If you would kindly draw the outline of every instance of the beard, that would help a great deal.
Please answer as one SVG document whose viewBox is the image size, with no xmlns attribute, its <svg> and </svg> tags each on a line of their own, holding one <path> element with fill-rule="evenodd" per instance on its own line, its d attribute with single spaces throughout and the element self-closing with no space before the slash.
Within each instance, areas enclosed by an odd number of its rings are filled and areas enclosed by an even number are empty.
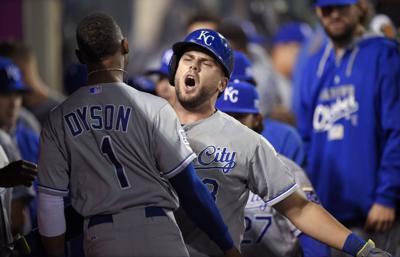
<svg viewBox="0 0 400 257">
<path fill-rule="evenodd" d="M 324 29 L 327 34 L 335 44 L 344 45 L 352 41 L 353 37 L 354 37 L 354 33 L 357 27 L 356 25 L 353 26 L 347 26 L 343 31 L 339 33 L 340 32 L 334 33 L 336 32 L 332 31 L 327 27 L 324 28 Z"/>
<path fill-rule="evenodd" d="M 186 109 L 194 109 L 198 107 L 211 98 L 215 92 L 213 92 L 207 88 L 205 87 L 200 88 L 200 90 L 194 95 L 184 95 L 182 91 L 180 89 L 179 85 L 176 84 L 176 91 L 177 99 L 182 106 Z"/>
</svg>

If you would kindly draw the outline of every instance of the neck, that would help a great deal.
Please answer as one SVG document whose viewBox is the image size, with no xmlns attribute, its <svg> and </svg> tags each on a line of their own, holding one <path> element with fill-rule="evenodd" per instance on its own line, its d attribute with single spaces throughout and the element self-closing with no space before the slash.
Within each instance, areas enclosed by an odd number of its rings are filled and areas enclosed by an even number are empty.
<svg viewBox="0 0 400 257">
<path fill-rule="evenodd" d="M 182 106 L 178 99 L 177 99 L 173 105 L 173 107 L 182 125 L 183 124 L 189 124 L 209 117 L 214 114 L 216 110 L 215 106 L 208 102 L 201 106 L 193 108 L 189 108 Z"/>
<path fill-rule="evenodd" d="M 109 67 L 100 66 L 94 65 L 96 66 L 88 66 L 88 75 L 87 73 L 88 81 L 88 85 L 103 83 L 123 82 L 124 76 L 127 72 L 122 68 L 118 67 L 117 65 Z"/>
</svg>

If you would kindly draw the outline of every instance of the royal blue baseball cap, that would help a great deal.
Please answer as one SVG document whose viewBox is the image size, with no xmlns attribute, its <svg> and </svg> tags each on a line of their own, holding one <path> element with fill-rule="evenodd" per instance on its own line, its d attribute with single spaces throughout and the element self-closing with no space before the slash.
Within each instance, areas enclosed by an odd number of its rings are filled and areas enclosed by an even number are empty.
<svg viewBox="0 0 400 257">
<path fill-rule="evenodd" d="M 0 93 L 3 94 L 7 94 L 16 92 L 23 93 L 29 91 L 27 87 L 23 83 L 21 74 L 19 68 L 9 59 L 4 57 L 0 57 Z"/>
<path fill-rule="evenodd" d="M 336 5 L 351 5 L 356 4 L 358 0 L 316 0 L 314 4 L 314 6 L 321 7 Z"/>
<path fill-rule="evenodd" d="M 164 76 L 168 77 L 169 71 L 169 63 L 173 54 L 173 50 L 172 49 L 168 49 L 164 51 L 163 52 L 159 67 L 156 69 L 151 69 L 146 72 L 146 75 L 151 75 L 155 74 Z"/>
<path fill-rule="evenodd" d="M 240 81 L 244 81 L 254 85 L 255 87 L 255 83 L 252 64 L 248 57 L 243 53 L 238 51 L 234 51 L 234 66 L 231 77 L 231 81 L 239 80 Z"/>
<path fill-rule="evenodd" d="M 253 85 L 243 81 L 236 81 L 238 80 L 229 82 L 225 90 L 218 99 L 216 103 L 216 108 L 223 112 L 230 113 L 252 113 L 256 114 L 259 113 L 259 98 L 258 93 Z"/>
<path fill-rule="evenodd" d="M 284 44 L 294 42 L 302 43 L 312 34 L 312 30 L 310 26 L 308 24 L 299 22 L 290 22 L 281 26 L 276 33 L 273 38 L 273 44 Z"/>
</svg>

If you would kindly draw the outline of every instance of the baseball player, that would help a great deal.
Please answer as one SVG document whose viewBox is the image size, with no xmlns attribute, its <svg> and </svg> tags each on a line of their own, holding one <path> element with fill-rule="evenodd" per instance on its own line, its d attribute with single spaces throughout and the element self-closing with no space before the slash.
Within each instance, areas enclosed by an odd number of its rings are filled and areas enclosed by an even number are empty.
<svg viewBox="0 0 400 257">
<path fill-rule="evenodd" d="M 77 34 L 78 49 L 76 51 L 78 59 L 88 67 L 88 85 L 77 90 L 65 101 L 50 113 L 41 133 L 39 165 L 39 194 L 38 217 L 39 230 L 46 252 L 51 256 L 62 256 L 64 252 L 64 242 L 65 222 L 63 210 L 63 196 L 70 195 L 72 205 L 84 218 L 84 248 L 86 256 L 188 256 L 180 231 L 174 219 L 173 212 L 178 206 L 178 195 L 183 207 L 198 226 L 202 228 L 227 256 L 239 256 L 238 250 L 233 247 L 233 242 L 209 192 L 197 177 L 191 163 L 195 156 L 188 144 L 185 135 L 171 106 L 163 99 L 138 91 L 122 82 L 127 63 L 128 43 L 122 35 L 120 28 L 110 16 L 100 13 L 95 13 L 84 18 L 78 25 Z"/>
<path fill-rule="evenodd" d="M 262 198 L 251 192 L 245 208 L 245 229 L 244 238 L 241 244 L 243 255 L 248 257 L 255 256 L 275 256 L 279 257 L 288 256 L 303 256 L 307 257 L 330 256 L 330 249 L 326 246 L 302 233 L 291 223 L 287 219 L 265 203 Z M 263 121 L 257 117 L 260 115 L 258 93 L 253 85 L 235 78 L 234 81 L 229 82 L 223 94 L 218 99 L 216 103 L 217 109 L 230 115 L 251 129 L 259 133 L 257 130 L 258 124 Z M 282 161 L 287 165 L 294 176 L 295 180 L 300 187 L 299 192 L 312 201 L 318 202 L 312 186 L 304 172 L 300 167 L 284 156 L 281 156 Z M 279 148 L 282 144 L 279 140 L 286 141 L 286 138 L 278 137 L 278 140 L 273 141 L 278 144 L 271 143 L 280 154 Z M 234 76 L 235 68 L 231 76 L 238 79 L 241 76 Z M 237 58 L 235 58 L 235 67 L 237 66 Z"/>
<path fill-rule="evenodd" d="M 340 221 L 364 238 L 372 238 L 378 245 L 396 256 L 400 256 L 400 225 L 398 212 L 400 205 L 400 91 L 400 56 L 398 43 L 382 36 L 371 34 L 364 29 L 363 22 L 366 18 L 365 1 L 351 0 L 317 0 L 316 5 L 316 13 L 329 39 L 322 49 L 310 57 L 304 70 L 300 91 L 300 104 L 297 110 L 298 128 L 307 148 L 308 164 L 306 170 L 323 205 Z"/>
<path fill-rule="evenodd" d="M 244 208 L 248 198 L 250 190 L 258 195 L 268 204 L 290 219 L 293 224 L 305 233 L 331 246 L 344 251 L 354 256 L 391 256 L 386 253 L 373 247 L 373 243 L 363 241 L 339 223 L 320 206 L 307 200 L 297 192 L 297 185 L 287 166 L 282 163 L 274 149 L 265 138 L 243 125 L 232 117 L 217 110 L 215 105 L 218 95 L 222 93 L 226 87 L 233 67 L 233 53 L 228 41 L 220 34 L 212 30 L 201 29 L 188 34 L 184 40 L 173 45 L 174 54 L 171 60 L 169 69 L 170 83 L 175 86 L 177 98 L 174 108 L 187 134 L 189 143 L 197 155 L 194 165 L 198 175 L 208 187 L 233 237 L 234 243 L 238 248 L 244 232 Z M 186 243 L 197 252 L 195 256 L 199 253 L 210 256 L 217 256 L 221 254 L 215 244 L 209 240 L 198 229 L 187 231 L 188 225 L 183 220 L 183 232 Z"/>
</svg>

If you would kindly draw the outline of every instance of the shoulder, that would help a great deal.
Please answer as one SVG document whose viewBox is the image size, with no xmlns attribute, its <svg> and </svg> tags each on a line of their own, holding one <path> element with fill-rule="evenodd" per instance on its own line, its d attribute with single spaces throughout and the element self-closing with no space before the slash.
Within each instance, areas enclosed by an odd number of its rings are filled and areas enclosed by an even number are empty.
<svg viewBox="0 0 400 257">
<path fill-rule="evenodd" d="M 129 99 L 137 108 L 139 110 L 143 111 L 147 113 L 158 113 L 162 110 L 165 109 L 169 109 L 169 103 L 164 99 L 160 97 L 153 95 L 149 93 L 140 91 L 124 83 L 124 85 L 120 87 L 119 87 L 123 94 L 125 94 Z"/>
<path fill-rule="evenodd" d="M 222 133 L 228 134 L 233 136 L 234 135 L 240 135 L 240 137 L 243 137 L 247 139 L 250 137 L 251 138 L 261 138 L 261 136 L 257 133 L 241 123 L 234 118 L 225 113 L 218 111 L 217 114 L 219 116 Z"/>
<path fill-rule="evenodd" d="M 386 51 L 392 52 L 399 53 L 399 44 L 396 40 L 390 39 L 386 37 L 374 34 L 370 34 L 372 35 L 367 35 L 361 39 L 358 43 L 358 46 L 363 49 L 371 51 L 384 52 L 388 52 Z"/>
</svg>

